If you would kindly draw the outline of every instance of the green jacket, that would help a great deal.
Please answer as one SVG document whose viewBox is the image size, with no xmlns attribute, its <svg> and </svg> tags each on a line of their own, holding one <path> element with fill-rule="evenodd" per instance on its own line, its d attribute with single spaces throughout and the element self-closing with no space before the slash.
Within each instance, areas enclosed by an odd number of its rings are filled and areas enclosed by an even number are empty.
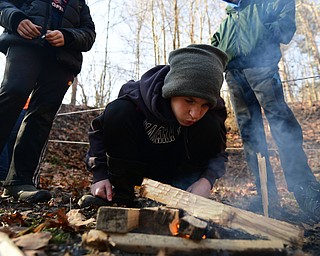
<svg viewBox="0 0 320 256">
<path fill-rule="evenodd" d="M 226 9 L 227 13 L 227 17 L 220 25 L 219 30 L 212 36 L 211 44 L 219 48 L 227 53 L 229 61 L 227 69 L 236 68 L 262 67 L 267 66 L 278 65 L 281 57 L 280 44 L 288 44 L 291 40 L 296 30 L 295 19 L 295 0 L 242 0 L 240 7 L 233 8 L 229 5 Z"/>
</svg>

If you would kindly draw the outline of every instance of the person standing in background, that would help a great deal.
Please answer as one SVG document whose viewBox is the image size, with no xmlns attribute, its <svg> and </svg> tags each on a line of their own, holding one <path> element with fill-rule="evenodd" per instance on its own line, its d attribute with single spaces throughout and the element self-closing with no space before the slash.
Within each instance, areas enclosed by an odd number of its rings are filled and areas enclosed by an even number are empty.
<svg viewBox="0 0 320 256">
<path fill-rule="evenodd" d="M 83 58 L 82 53 L 91 49 L 96 37 L 95 28 L 89 9 L 84 0 L 54 0 L 50 1 L 34 0 L 6 0 L 0 2 L 0 25 L 5 29 L 0 38 L 0 51 L 6 54 L 6 65 L 3 79 L 0 89 L 0 150 L 1 152 L 19 115 L 29 95 L 31 95 L 29 107 L 19 132 L 14 149 L 8 176 L 3 184 L 4 188 L 3 196 L 12 196 L 16 199 L 31 203 L 43 202 L 51 199 L 51 192 L 39 189 L 34 185 L 33 178 L 39 174 L 35 172 L 39 164 L 40 158 L 50 132 L 54 118 L 68 89 L 73 82 L 75 76 L 80 72 Z"/>
<path fill-rule="evenodd" d="M 261 153 L 266 158 L 270 212 L 272 213 L 272 207 L 278 205 L 278 195 L 273 171 L 270 164 L 268 150 L 262 116 L 262 108 L 268 121 L 273 138 L 277 145 L 283 170 L 289 191 L 293 192 L 300 208 L 314 218 L 320 220 L 320 186 L 309 166 L 307 158 L 303 148 L 303 138 L 301 128 L 293 113 L 285 101 L 281 82 L 278 70 L 278 66 L 281 56 L 280 44 L 289 44 L 296 30 L 295 17 L 295 0 L 224 0 L 229 3 L 226 10 L 228 17 L 221 23 L 217 32 L 213 35 L 211 44 L 227 53 L 228 57 L 228 62 L 225 72 L 225 76 L 230 92 L 232 104 L 240 131 L 248 166 L 255 176 L 258 195 L 257 199 L 252 208 L 262 209 L 259 172 L 257 157 L 257 153 Z"/>
</svg>

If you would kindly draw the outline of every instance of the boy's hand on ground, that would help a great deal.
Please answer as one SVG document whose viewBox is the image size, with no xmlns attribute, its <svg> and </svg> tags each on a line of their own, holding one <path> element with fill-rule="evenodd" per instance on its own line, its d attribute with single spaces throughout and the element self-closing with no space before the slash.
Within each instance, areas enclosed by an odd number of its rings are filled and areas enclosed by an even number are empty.
<svg viewBox="0 0 320 256">
<path fill-rule="evenodd" d="M 192 184 L 187 190 L 187 191 L 197 195 L 202 196 L 206 198 L 207 198 L 210 196 L 211 192 L 211 183 L 205 178 L 200 178 L 200 179 Z"/>
<path fill-rule="evenodd" d="M 104 199 L 110 201 L 112 201 L 112 194 L 113 196 L 112 186 L 109 179 L 102 180 L 91 185 L 91 192 L 93 196 L 96 196 Z"/>
<path fill-rule="evenodd" d="M 41 26 L 36 25 L 33 23 L 28 19 L 23 19 L 19 24 L 17 28 L 17 33 L 21 36 L 26 39 L 31 39 L 39 37 L 41 34 Z"/>
</svg>

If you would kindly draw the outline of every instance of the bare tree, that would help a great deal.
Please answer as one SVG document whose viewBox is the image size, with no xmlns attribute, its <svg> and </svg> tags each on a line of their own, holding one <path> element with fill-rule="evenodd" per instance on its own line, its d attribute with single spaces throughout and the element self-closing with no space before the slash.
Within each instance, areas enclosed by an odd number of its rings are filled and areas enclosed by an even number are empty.
<svg viewBox="0 0 320 256">
<path fill-rule="evenodd" d="M 139 79 L 141 70 L 146 70 L 151 64 L 156 65 L 166 63 L 168 52 L 191 43 L 210 43 L 210 38 L 217 29 L 222 21 L 226 17 L 225 12 L 226 4 L 221 1 L 195 0 L 178 1 L 162 0 L 134 0 L 121 5 L 121 0 L 115 1 L 118 5 L 117 13 L 121 13 L 122 21 L 126 26 L 121 36 L 122 51 L 117 54 L 122 57 L 127 67 L 121 67 L 114 63 L 110 64 L 113 59 L 109 55 L 110 51 L 108 48 L 110 17 L 106 17 L 107 21 L 105 52 L 103 63 L 103 71 L 98 72 L 98 63 L 92 63 L 90 86 L 95 86 L 97 93 L 94 97 L 101 100 L 95 101 L 100 105 L 110 97 L 111 85 L 115 81 L 120 69 L 122 74 L 129 79 Z M 312 0 L 297 0 L 297 32 L 290 45 L 282 47 L 283 58 L 279 66 L 282 80 L 289 81 L 305 77 L 315 77 L 307 81 L 301 80 L 284 83 L 285 94 L 289 102 L 300 99 L 303 92 L 311 95 L 302 97 L 306 100 L 319 100 L 319 82 L 316 78 L 319 74 L 319 3 Z M 111 0 L 108 0 L 108 12 L 109 14 Z"/>
<path fill-rule="evenodd" d="M 76 97 L 77 91 L 78 81 L 78 77 L 75 77 L 73 82 L 72 85 L 72 89 L 71 98 L 70 105 L 74 105 L 72 106 L 76 105 Z"/>
<path fill-rule="evenodd" d="M 174 0 L 173 7 L 174 5 L 174 30 L 173 45 L 173 49 L 176 49 L 180 47 L 180 38 L 179 21 L 179 14 L 178 1 L 176 0 Z"/>
</svg>

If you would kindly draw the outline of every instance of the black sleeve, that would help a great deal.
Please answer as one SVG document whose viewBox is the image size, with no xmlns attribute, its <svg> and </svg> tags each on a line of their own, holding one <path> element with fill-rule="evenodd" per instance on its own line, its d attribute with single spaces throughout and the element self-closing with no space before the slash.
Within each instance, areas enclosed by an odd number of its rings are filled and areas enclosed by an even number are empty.
<svg viewBox="0 0 320 256">
<path fill-rule="evenodd" d="M 87 153 L 85 161 L 86 161 L 86 165 L 88 170 L 93 173 L 93 183 L 106 179 L 108 179 L 107 164 L 107 159 L 104 142 L 103 141 L 103 121 L 104 111 L 102 114 L 93 120 L 90 126 L 88 134 L 90 146 L 89 150 Z"/>
<path fill-rule="evenodd" d="M 220 152 L 210 159 L 207 169 L 202 176 L 202 177 L 207 178 L 213 187 L 215 180 L 221 177 L 225 174 L 226 170 L 225 168 L 225 164 L 228 160 L 228 155 L 226 151 L 226 135 L 227 131 L 225 125 L 225 121 L 227 117 L 227 111 L 223 99 L 220 97 L 218 100 L 216 107 L 211 111 L 209 112 L 219 121 L 220 127 Z"/>
<path fill-rule="evenodd" d="M 16 33 L 17 28 L 20 22 L 25 19 L 28 19 L 28 16 L 23 13 L 18 7 L 22 4 L 14 3 L 19 1 L 0 1 L 0 25 L 9 31 Z"/>
</svg>

